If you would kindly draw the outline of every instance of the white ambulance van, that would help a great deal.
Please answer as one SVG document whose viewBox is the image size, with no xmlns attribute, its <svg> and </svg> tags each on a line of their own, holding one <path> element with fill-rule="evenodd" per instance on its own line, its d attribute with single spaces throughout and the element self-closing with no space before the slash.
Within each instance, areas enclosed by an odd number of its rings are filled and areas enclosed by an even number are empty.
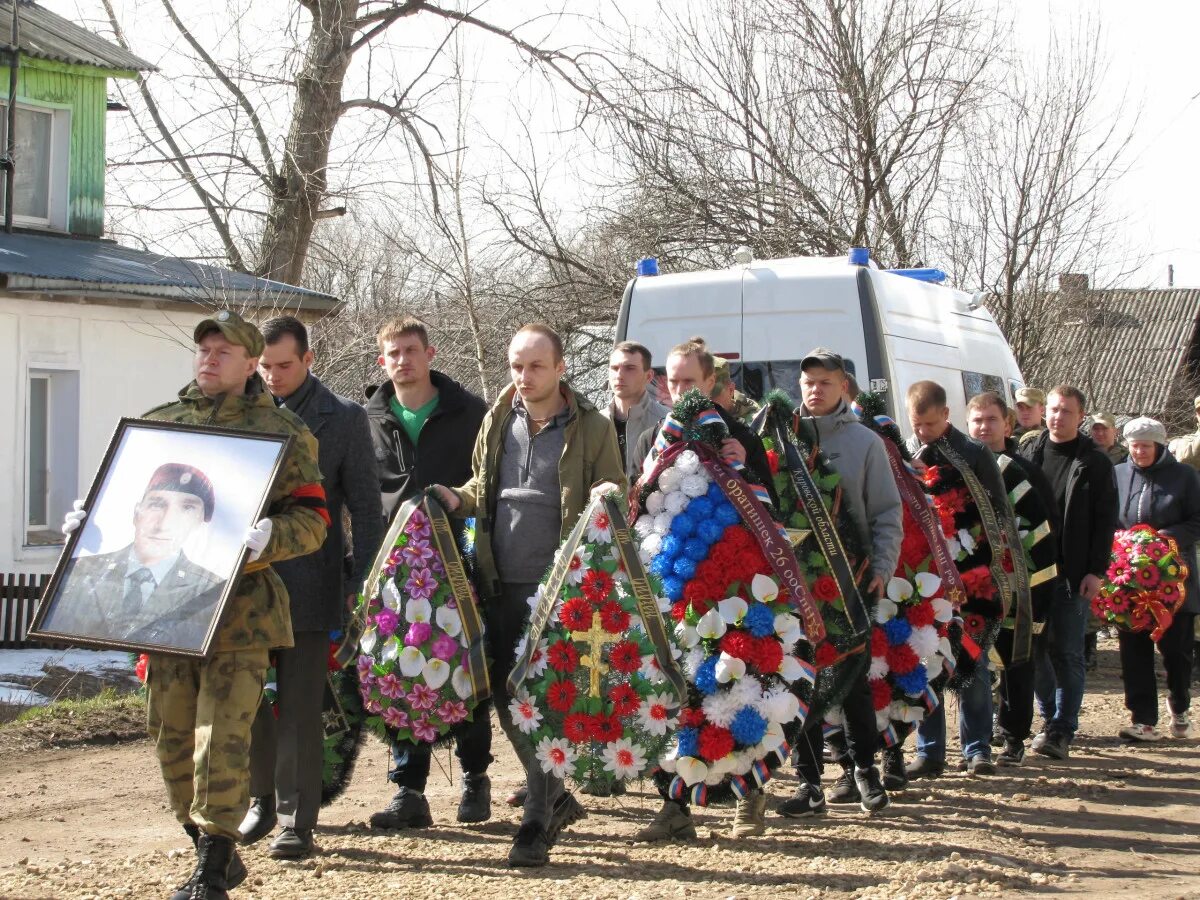
<svg viewBox="0 0 1200 900">
<path fill-rule="evenodd" d="M 703 336 L 714 353 L 729 360 L 736 385 L 756 400 L 773 388 L 783 388 L 798 400 L 799 363 L 813 347 L 825 346 L 843 355 L 860 385 L 882 394 L 905 436 L 911 433 L 904 407 L 905 390 L 914 382 L 928 378 L 946 387 L 953 423 L 964 429 L 966 399 L 986 389 L 1000 392 L 1010 404 L 1023 379 L 1006 340 L 978 296 L 939 284 L 944 275 L 936 270 L 880 270 L 863 249 L 855 249 L 848 258 L 790 258 L 746 262 L 725 270 L 637 276 L 626 286 L 616 328 L 616 341 L 635 340 L 649 347 L 660 374 L 670 348 L 691 336 Z M 660 394 L 666 390 L 661 378 L 655 380 Z"/>
</svg>

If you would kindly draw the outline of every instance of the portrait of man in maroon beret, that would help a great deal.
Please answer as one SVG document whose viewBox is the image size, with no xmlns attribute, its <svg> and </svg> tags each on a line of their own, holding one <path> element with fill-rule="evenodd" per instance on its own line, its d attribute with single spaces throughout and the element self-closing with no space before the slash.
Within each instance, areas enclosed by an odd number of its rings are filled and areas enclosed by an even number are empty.
<svg viewBox="0 0 1200 900">
<path fill-rule="evenodd" d="M 198 528 L 212 520 L 216 499 L 212 482 L 202 470 L 190 465 L 172 462 L 161 465 L 153 472 L 132 511 L 133 538 L 130 544 L 116 551 L 73 559 L 64 574 L 65 592 L 47 616 L 43 627 L 56 632 L 85 634 L 95 638 L 143 644 L 167 644 L 193 650 L 202 645 L 224 585 L 224 579 L 188 558 L 183 545 Z"/>
</svg>

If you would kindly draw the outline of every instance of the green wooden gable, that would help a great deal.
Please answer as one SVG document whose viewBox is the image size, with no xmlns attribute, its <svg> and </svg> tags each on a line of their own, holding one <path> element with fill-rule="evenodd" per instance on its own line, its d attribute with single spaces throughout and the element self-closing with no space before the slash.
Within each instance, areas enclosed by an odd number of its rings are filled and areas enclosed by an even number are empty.
<svg viewBox="0 0 1200 900">
<path fill-rule="evenodd" d="M 29 0 L 18 0 L 19 32 L 19 56 L 16 101 L 18 112 L 49 114 L 33 116 L 41 128 L 51 128 L 51 161 L 17 158 L 15 197 L 22 197 L 22 177 L 45 176 L 45 167 L 50 167 L 49 197 L 46 221 L 17 219 L 18 225 L 86 236 L 101 236 L 104 223 L 108 78 L 136 78 L 139 71 L 152 70 L 151 64 Z M 8 102 L 9 71 L 7 47 L 10 43 L 11 0 L 0 1 L 0 105 Z M 19 141 L 31 138 L 19 128 L 14 130 Z"/>
</svg>

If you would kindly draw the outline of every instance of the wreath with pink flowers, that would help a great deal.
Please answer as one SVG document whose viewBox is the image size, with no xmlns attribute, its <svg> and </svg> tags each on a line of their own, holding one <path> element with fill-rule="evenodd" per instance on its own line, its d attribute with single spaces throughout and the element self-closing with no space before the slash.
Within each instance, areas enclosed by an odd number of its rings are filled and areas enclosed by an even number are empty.
<svg viewBox="0 0 1200 900">
<path fill-rule="evenodd" d="M 1173 621 L 1174 617 L 1185 601 L 1188 567 L 1181 559 L 1177 543 L 1148 525 L 1140 524 L 1115 533 L 1109 564 L 1100 591 L 1091 604 L 1093 613 L 1101 619 L 1132 633 L 1149 632 L 1153 641 L 1157 642 Z"/>
</svg>

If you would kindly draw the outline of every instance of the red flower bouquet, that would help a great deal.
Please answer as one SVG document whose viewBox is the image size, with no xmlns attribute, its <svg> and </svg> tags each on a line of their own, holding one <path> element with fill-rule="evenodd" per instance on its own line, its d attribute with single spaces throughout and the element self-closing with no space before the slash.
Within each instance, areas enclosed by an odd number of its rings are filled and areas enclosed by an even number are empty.
<svg viewBox="0 0 1200 900">
<path fill-rule="evenodd" d="M 1188 568 L 1181 558 L 1176 541 L 1143 524 L 1115 533 L 1109 566 L 1100 592 L 1092 601 L 1092 611 L 1099 618 L 1131 632 L 1148 632 L 1156 643 L 1169 626 L 1185 599 Z"/>
</svg>

